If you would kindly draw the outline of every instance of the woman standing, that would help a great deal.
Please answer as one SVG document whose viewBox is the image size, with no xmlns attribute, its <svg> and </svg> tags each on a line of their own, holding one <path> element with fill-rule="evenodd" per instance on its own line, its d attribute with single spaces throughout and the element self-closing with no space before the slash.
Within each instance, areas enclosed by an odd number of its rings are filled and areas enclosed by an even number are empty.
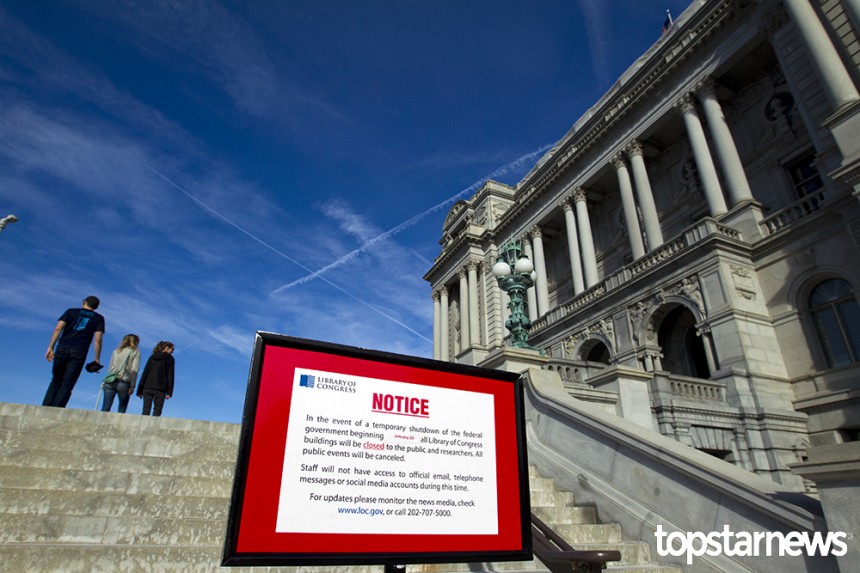
<svg viewBox="0 0 860 573">
<path fill-rule="evenodd" d="M 129 399 L 134 389 L 138 373 L 141 353 L 138 349 L 140 338 L 134 334 L 127 334 L 112 354 L 107 372 L 118 372 L 113 383 L 103 383 L 102 387 L 103 393 L 103 403 L 101 411 L 107 412 L 111 410 L 115 395 L 119 397 L 118 408 L 118 413 L 125 413 Z"/>
<path fill-rule="evenodd" d="M 167 341 L 160 341 L 155 347 L 144 368 L 136 395 L 143 398 L 143 409 L 142 414 L 149 416 L 152 409 L 152 415 L 157 416 L 161 415 L 165 398 L 170 399 L 173 393 L 174 381 L 174 359 L 172 355 L 174 348 L 174 344 Z"/>
</svg>

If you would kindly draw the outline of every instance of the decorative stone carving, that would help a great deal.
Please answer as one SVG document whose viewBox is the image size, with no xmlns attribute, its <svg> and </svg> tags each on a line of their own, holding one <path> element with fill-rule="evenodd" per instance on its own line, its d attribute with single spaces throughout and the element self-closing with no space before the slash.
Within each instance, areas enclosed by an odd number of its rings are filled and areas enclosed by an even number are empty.
<svg viewBox="0 0 860 573">
<path fill-rule="evenodd" d="M 641 301 L 628 309 L 630 317 L 634 330 L 640 325 L 643 318 L 647 312 L 648 306 L 645 302 Z"/>
<path fill-rule="evenodd" d="M 614 349 L 615 346 L 614 325 L 611 318 L 607 317 L 599 321 L 597 325 L 597 329 L 612 345 Z"/>
<path fill-rule="evenodd" d="M 780 2 L 767 13 L 762 16 L 760 28 L 768 37 L 772 37 L 775 33 L 784 27 L 789 22 L 788 14 Z"/>
<path fill-rule="evenodd" d="M 799 251 L 794 254 L 794 259 L 800 267 L 807 271 L 812 270 L 815 266 L 815 260 L 814 255 L 812 249 L 807 249 L 809 250 Z"/>
<path fill-rule="evenodd" d="M 465 201 L 457 201 L 451 208 L 447 216 L 444 224 L 442 229 L 447 229 L 453 222 L 460 213 L 465 209 L 466 205 Z"/>
<path fill-rule="evenodd" d="M 787 145 L 793 143 L 796 139 L 794 122 L 794 116 L 796 109 L 794 98 L 789 92 L 774 92 L 765 103 L 762 113 L 766 121 L 764 131 L 756 146 L 756 151 L 761 152 L 776 145 Z"/>
<path fill-rule="evenodd" d="M 626 145 L 626 151 L 628 156 L 632 157 L 636 155 L 644 155 L 643 147 L 639 141 L 634 139 Z"/>
<path fill-rule="evenodd" d="M 747 300 L 754 300 L 757 295 L 751 271 L 741 266 L 729 264 L 729 267 L 736 292 L 743 298 Z"/>
<path fill-rule="evenodd" d="M 626 162 L 622 153 L 618 152 L 611 157 L 610 162 L 615 169 L 618 170 L 626 167 Z"/>
<path fill-rule="evenodd" d="M 682 113 L 695 112 L 695 102 L 690 94 L 685 94 L 679 98 L 680 99 L 676 102 L 675 107 Z"/>
<path fill-rule="evenodd" d="M 574 359 L 574 352 L 577 345 L 584 339 L 586 335 L 584 330 L 575 333 L 566 339 L 564 343 L 565 349 L 566 357 L 570 359 Z"/>
<path fill-rule="evenodd" d="M 480 206 L 478 210 L 474 213 L 473 218 L 474 223 L 485 227 L 488 220 L 488 211 L 486 203 L 485 203 Z"/>
<path fill-rule="evenodd" d="M 706 316 L 705 306 L 699 283 L 696 276 L 695 276 L 682 279 L 680 286 L 681 293 L 693 302 L 703 318 Z"/>
<path fill-rule="evenodd" d="M 700 179 L 697 166 L 693 158 L 689 155 L 681 165 L 680 182 L 674 196 L 675 201 L 678 202 L 690 196 L 697 197 L 702 194 Z"/>
<path fill-rule="evenodd" d="M 496 224 L 500 221 L 501 217 L 506 213 L 509 208 L 509 205 L 504 204 L 496 202 L 493 202 L 491 206 L 491 212 L 493 219 L 493 223 Z"/>
</svg>

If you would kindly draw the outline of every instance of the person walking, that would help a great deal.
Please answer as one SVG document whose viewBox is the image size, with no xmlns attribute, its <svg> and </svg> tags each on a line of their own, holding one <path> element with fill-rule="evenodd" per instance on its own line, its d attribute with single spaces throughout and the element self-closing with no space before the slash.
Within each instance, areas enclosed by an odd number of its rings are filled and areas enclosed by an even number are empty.
<svg viewBox="0 0 860 573">
<path fill-rule="evenodd" d="M 94 371 L 100 368 L 100 357 L 105 326 L 104 316 L 96 312 L 100 302 L 96 296 L 88 296 L 82 302 L 82 308 L 68 308 L 59 319 L 51 338 L 45 357 L 48 362 L 53 362 L 52 371 L 52 378 L 45 395 L 42 405 L 47 406 L 65 408 L 68 402 L 86 361 L 90 345 L 94 342 Z"/>
<path fill-rule="evenodd" d="M 136 334 L 127 334 L 112 354 L 108 369 L 108 373 L 117 373 L 112 383 L 102 383 L 103 398 L 102 412 L 110 412 L 115 397 L 118 397 L 118 413 L 125 413 L 131 395 L 134 390 L 139 369 L 141 353 L 138 348 L 140 340 Z"/>
<path fill-rule="evenodd" d="M 174 359 L 172 355 L 174 350 L 174 344 L 167 341 L 160 341 L 155 347 L 144 368 L 137 391 L 137 396 L 143 398 L 143 415 L 161 416 L 164 400 L 172 398 L 174 386 Z"/>
</svg>

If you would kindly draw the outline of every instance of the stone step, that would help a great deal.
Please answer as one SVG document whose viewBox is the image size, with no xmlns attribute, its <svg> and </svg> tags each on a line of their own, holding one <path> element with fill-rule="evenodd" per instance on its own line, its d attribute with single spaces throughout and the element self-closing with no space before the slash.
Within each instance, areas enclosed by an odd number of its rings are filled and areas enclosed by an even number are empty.
<svg viewBox="0 0 860 573">
<path fill-rule="evenodd" d="M 140 431 L 138 435 L 124 433 L 94 433 L 91 427 L 87 433 L 69 433 L 63 434 L 45 431 L 31 431 L 0 428 L 0 445 L 4 450 L 13 449 L 38 452 L 56 452 L 69 451 L 141 456 L 170 457 L 187 456 L 195 461 L 207 459 L 235 463 L 237 452 L 237 441 L 231 442 L 219 437 L 200 435 L 193 439 L 188 439 L 188 433 L 177 430 L 162 434 L 150 429 Z"/>
<path fill-rule="evenodd" d="M 155 515 L 172 518 L 186 517 L 219 520 L 226 520 L 229 506 L 229 499 L 221 497 L 169 496 L 152 494 L 132 494 L 124 492 L 48 491 L 43 490 L 0 487 L 0 514 L 63 515 L 82 515 L 111 517 Z"/>
<path fill-rule="evenodd" d="M 571 506 L 574 501 L 573 494 L 569 492 L 547 491 L 534 491 L 530 493 L 531 508 L 554 507 L 562 507 Z"/>
<path fill-rule="evenodd" d="M 151 455 L 111 454 L 91 450 L 77 451 L 73 449 L 52 452 L 39 450 L 7 449 L 0 457 L 0 469 L 11 466 L 18 467 L 25 465 L 32 468 L 49 469 L 61 469 L 73 467 L 80 470 L 103 471 L 109 468 L 121 468 L 125 471 L 134 471 L 140 473 L 189 477 L 204 477 L 225 480 L 232 480 L 235 469 L 235 461 L 230 462 L 207 459 L 199 459 L 184 455 L 176 457 L 155 456 Z"/>
<path fill-rule="evenodd" d="M 535 476 L 529 476 L 529 487 L 530 491 L 557 491 L 554 480 L 547 478 Z"/>
<path fill-rule="evenodd" d="M 130 434 L 143 429 L 150 429 L 166 433 L 177 431 L 183 432 L 193 439 L 197 435 L 218 438 L 222 437 L 236 443 L 239 437 L 240 427 L 234 424 L 175 418 L 165 416 L 157 418 L 135 414 L 123 414 L 68 408 L 54 408 L 6 403 L 0 403 L 0 428 L 9 428 L 22 431 L 53 430 L 67 431 L 73 434 L 84 434 L 98 427 L 106 431 L 115 431 L 121 425 L 123 434 Z"/>
<path fill-rule="evenodd" d="M 107 472 L 75 469 L 37 468 L 7 466 L 2 468 L 2 487 L 53 491 L 114 492 L 136 494 L 149 494 L 171 496 L 213 497 L 227 499 L 231 496 L 232 480 L 204 477 L 160 475 L 138 473 L 133 470 Z"/>
<path fill-rule="evenodd" d="M 1 569 L 13 571 L 126 571 L 191 572 L 200 571 L 322 573 L 382 573 L 383 566 L 219 568 L 220 559 L 240 431 L 236 425 L 98 412 L 0 404 L 0 559 Z M 572 492 L 559 492 L 553 479 L 542 476 L 533 466 L 529 468 L 529 490 L 533 511 L 577 548 L 621 550 L 623 561 L 609 566 L 620 573 L 673 572 L 651 566 L 648 544 L 621 542 L 620 528 L 614 524 L 600 524 L 594 507 L 575 507 Z M 496 571 L 508 573 L 547 573 L 546 567 L 537 560 L 519 562 L 407 565 L 407 573 L 464 573 L 470 571 Z"/>
<path fill-rule="evenodd" d="M 659 564 L 641 565 L 613 566 L 610 563 L 606 570 L 607 572 L 616 573 L 683 573 L 683 571 L 680 567 L 672 565 L 663 565 Z"/>
<path fill-rule="evenodd" d="M 205 518 L 171 518 L 126 515 L 120 517 L 59 515 L 0 514 L 0 543 L 5 544 L 11 543 L 125 545 L 216 545 L 224 542 L 224 521 Z"/>
<path fill-rule="evenodd" d="M 597 523 L 596 510 L 592 507 L 583 506 L 561 507 L 536 507 L 532 506 L 532 511 L 543 521 L 548 524 L 556 525 Z"/>
<path fill-rule="evenodd" d="M 597 543 L 617 543 L 622 541 L 622 537 L 620 525 L 611 523 L 609 524 L 600 524 L 591 523 L 587 524 L 552 524 L 551 526 L 564 540 L 576 540 L 578 544 Z"/>
<path fill-rule="evenodd" d="M 222 546 L 174 546 L 156 547 L 115 545 L 100 546 L 39 544 L 17 545 L 0 545 L 0 562 L 5 570 L 22 572 L 107 573 L 126 571 L 137 573 L 210 573 L 214 572 L 231 573 L 383 573 L 383 565 L 321 566 L 267 567 L 220 567 Z M 418 564 L 405 566 L 407 573 L 477 573 L 494 571 L 480 563 L 454 563 L 450 564 Z M 523 571 L 547 571 L 543 568 Z"/>
</svg>

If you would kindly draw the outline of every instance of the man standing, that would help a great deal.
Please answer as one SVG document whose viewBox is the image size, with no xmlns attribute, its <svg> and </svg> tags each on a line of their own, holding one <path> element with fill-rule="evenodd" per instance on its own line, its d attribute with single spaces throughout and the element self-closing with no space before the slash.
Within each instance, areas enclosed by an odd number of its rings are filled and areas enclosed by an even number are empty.
<svg viewBox="0 0 860 573">
<path fill-rule="evenodd" d="M 91 342 L 95 339 L 94 351 L 96 363 L 100 363 L 100 356 L 105 325 L 103 316 L 95 312 L 100 302 L 96 296 L 89 296 L 83 300 L 82 308 L 78 309 L 71 308 L 65 311 L 58 321 L 45 356 L 46 360 L 53 363 L 52 379 L 43 401 L 43 406 L 65 407 L 85 363 Z"/>
</svg>

